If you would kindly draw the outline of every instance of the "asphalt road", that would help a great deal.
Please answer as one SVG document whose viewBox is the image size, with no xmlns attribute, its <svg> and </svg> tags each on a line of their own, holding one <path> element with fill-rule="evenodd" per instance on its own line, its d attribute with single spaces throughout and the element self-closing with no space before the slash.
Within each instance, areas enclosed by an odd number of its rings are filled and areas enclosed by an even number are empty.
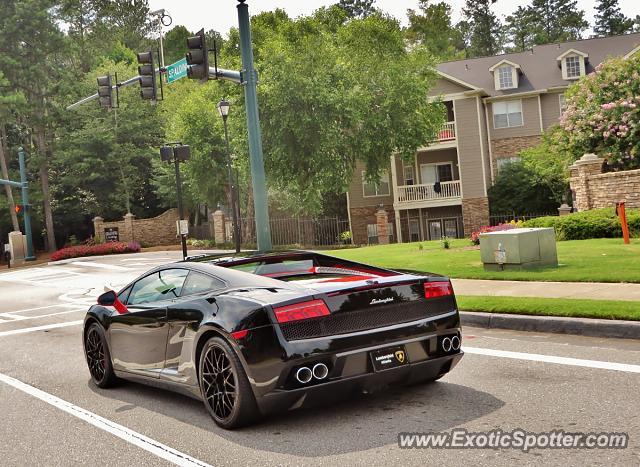
<svg viewBox="0 0 640 467">
<path fill-rule="evenodd" d="M 176 259 L 180 252 L 160 252 L 76 261 L 66 264 L 0 272 L 0 464 L 4 466 L 45 465 L 98 465 L 123 466 L 184 464 L 189 465 L 449 465 L 640 465 L 640 341 L 588 338 L 465 328 L 463 346 L 468 353 L 456 369 L 437 383 L 389 390 L 353 398 L 335 405 L 274 415 L 256 426 L 228 433 L 216 427 L 199 402 L 183 396 L 128 382 L 112 390 L 100 390 L 91 383 L 82 352 L 80 323 L 86 310 L 107 283 L 119 287 L 150 267 Z M 569 432 L 628 432 L 630 445 L 625 449 L 534 449 L 528 452 L 512 449 L 399 449 L 397 433 L 444 431 L 462 427 L 471 432 L 522 429 L 531 432 L 562 430 Z"/>
</svg>

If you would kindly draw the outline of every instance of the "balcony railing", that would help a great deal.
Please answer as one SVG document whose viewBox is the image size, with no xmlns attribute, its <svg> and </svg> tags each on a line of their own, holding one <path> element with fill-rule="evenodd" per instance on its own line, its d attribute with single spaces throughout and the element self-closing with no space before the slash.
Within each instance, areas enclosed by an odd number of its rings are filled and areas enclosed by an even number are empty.
<svg viewBox="0 0 640 467">
<path fill-rule="evenodd" d="M 455 126 L 455 122 L 451 121 L 452 122 L 447 122 L 443 124 L 437 135 L 436 141 L 433 142 L 441 143 L 452 141 L 456 140 Z"/>
<path fill-rule="evenodd" d="M 457 198 L 461 197 L 461 187 L 460 180 L 453 180 L 455 181 L 441 182 L 439 192 L 436 192 L 435 188 L 435 184 L 403 185 L 397 187 L 398 203 L 407 203 L 420 201 L 446 199 L 449 198 Z"/>
</svg>

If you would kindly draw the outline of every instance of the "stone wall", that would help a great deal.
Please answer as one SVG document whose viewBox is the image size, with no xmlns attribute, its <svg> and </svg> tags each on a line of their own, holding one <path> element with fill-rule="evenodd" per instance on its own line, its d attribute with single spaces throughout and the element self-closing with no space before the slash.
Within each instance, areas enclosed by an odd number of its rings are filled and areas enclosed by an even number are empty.
<svg viewBox="0 0 640 467">
<path fill-rule="evenodd" d="M 570 168 L 570 184 L 574 197 L 574 208 L 579 211 L 609 207 L 614 207 L 617 202 L 625 201 L 628 208 L 640 208 L 640 170 L 630 170 L 626 171 L 602 173 L 602 169 L 604 160 L 593 154 L 585 154 L 582 158 L 574 163 Z"/>
<path fill-rule="evenodd" d="M 488 198 L 484 197 L 479 198 L 463 198 L 462 203 L 462 210 L 464 234 L 467 237 L 471 236 L 472 232 L 477 230 L 483 226 L 489 225 L 489 207 Z"/>
<path fill-rule="evenodd" d="M 118 228 L 118 233 L 119 241 L 126 242 L 137 242 L 144 246 L 150 246 L 176 244 L 178 240 L 176 228 L 176 223 L 179 219 L 178 209 L 171 209 L 156 217 L 147 219 L 135 219 L 134 214 L 126 214 L 122 221 L 105 222 L 103 218 L 99 217 L 94 218 L 94 237 L 99 241 L 105 241 L 105 230 L 109 229 Z"/>
</svg>

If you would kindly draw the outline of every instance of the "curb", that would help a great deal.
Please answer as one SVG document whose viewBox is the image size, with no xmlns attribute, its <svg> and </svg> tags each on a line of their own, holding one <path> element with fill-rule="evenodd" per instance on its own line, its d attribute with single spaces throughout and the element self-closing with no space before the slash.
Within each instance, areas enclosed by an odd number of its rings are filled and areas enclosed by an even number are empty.
<svg viewBox="0 0 640 467">
<path fill-rule="evenodd" d="M 496 329 L 505 329 L 521 331 L 557 333 L 597 337 L 633 339 L 640 339 L 640 321 L 632 321 L 580 318 L 573 318 L 492 313 L 472 312 L 460 311 L 461 324 L 466 326 Z"/>
</svg>

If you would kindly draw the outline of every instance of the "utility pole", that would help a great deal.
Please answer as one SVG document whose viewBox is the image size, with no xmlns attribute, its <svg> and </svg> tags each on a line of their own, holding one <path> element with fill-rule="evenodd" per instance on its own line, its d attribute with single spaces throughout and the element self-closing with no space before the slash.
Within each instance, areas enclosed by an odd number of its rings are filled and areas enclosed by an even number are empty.
<svg viewBox="0 0 640 467">
<path fill-rule="evenodd" d="M 25 260 L 28 261 L 32 261 L 36 259 L 34 255 L 32 236 L 32 231 L 30 219 L 30 207 L 28 193 L 28 184 L 26 172 L 25 153 L 23 147 L 19 147 L 18 151 L 19 159 L 19 168 L 21 180 L 21 189 L 22 203 L 24 206 L 24 223 L 25 233 L 27 240 L 27 250 Z"/>
<path fill-rule="evenodd" d="M 257 96 L 257 74 L 254 65 L 248 7 L 243 0 L 238 0 L 238 15 L 241 53 L 242 57 L 245 101 L 248 132 L 251 172 L 255 214 L 257 248 L 261 251 L 268 251 L 272 249 L 272 245 L 268 209 L 266 183 Z"/>
</svg>

